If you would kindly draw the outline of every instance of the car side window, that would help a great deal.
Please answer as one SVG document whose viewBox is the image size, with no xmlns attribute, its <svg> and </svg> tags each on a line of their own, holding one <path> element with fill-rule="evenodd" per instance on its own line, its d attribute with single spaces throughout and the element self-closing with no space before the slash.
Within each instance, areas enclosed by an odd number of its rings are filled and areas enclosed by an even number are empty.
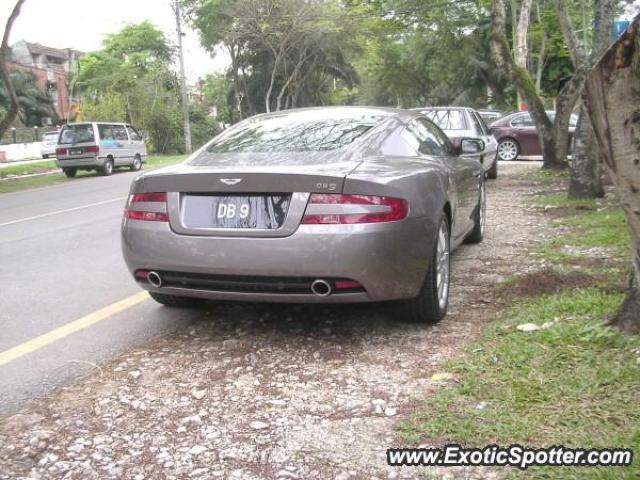
<svg viewBox="0 0 640 480">
<path fill-rule="evenodd" d="M 99 135 L 101 140 L 113 140 L 115 139 L 113 130 L 113 126 L 111 125 L 100 124 L 99 126 L 98 124 Z"/>
<path fill-rule="evenodd" d="M 418 121 L 423 123 L 424 125 L 439 142 L 441 146 L 442 150 L 442 155 L 454 155 L 454 149 L 452 144 L 450 140 L 447 135 L 443 132 L 441 128 L 437 126 L 434 122 L 429 121 L 425 119 L 419 119 Z"/>
<path fill-rule="evenodd" d="M 523 114 L 518 116 L 517 116 L 511 120 L 510 125 L 513 127 L 530 127 L 534 126 L 531 118 L 529 114 Z"/>
<path fill-rule="evenodd" d="M 129 125 L 127 125 L 127 129 L 129 133 L 131 141 L 141 141 L 142 139 L 141 135 L 131 126 Z"/>
<path fill-rule="evenodd" d="M 129 139 L 125 127 L 120 125 L 117 125 L 113 127 L 113 133 L 116 140 L 125 141 Z"/>
<path fill-rule="evenodd" d="M 407 124 L 407 130 L 413 134 L 418 139 L 419 143 L 417 150 L 421 153 L 426 155 L 441 156 L 446 155 L 446 151 L 440 138 L 435 134 L 430 122 L 425 119 L 417 119 Z"/>
</svg>

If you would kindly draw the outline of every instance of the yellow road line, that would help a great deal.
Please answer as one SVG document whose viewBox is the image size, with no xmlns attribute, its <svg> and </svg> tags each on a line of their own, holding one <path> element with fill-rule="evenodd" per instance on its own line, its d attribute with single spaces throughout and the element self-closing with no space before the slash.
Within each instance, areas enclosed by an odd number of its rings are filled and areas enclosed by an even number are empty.
<svg viewBox="0 0 640 480">
<path fill-rule="evenodd" d="M 101 321 L 125 310 L 144 301 L 149 298 L 148 293 L 143 291 L 98 310 L 92 313 L 25 342 L 0 353 L 0 367 L 30 353 L 34 352 L 67 336 L 85 329 Z"/>
</svg>

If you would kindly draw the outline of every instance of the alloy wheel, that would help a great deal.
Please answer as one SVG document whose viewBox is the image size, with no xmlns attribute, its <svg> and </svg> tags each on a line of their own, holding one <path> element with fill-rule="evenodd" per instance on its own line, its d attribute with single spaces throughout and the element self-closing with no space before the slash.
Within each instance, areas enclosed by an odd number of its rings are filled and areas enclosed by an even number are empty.
<svg viewBox="0 0 640 480">
<path fill-rule="evenodd" d="M 518 154 L 518 147 L 516 143 L 512 140 L 505 140 L 499 143 L 498 150 L 498 154 L 500 159 L 506 161 L 511 161 L 516 159 Z"/>
<path fill-rule="evenodd" d="M 436 283 L 438 295 L 438 301 L 440 309 L 445 309 L 448 303 L 450 264 L 449 237 L 448 230 L 446 222 L 442 222 L 438 233 L 436 257 L 437 261 L 437 272 Z"/>
</svg>

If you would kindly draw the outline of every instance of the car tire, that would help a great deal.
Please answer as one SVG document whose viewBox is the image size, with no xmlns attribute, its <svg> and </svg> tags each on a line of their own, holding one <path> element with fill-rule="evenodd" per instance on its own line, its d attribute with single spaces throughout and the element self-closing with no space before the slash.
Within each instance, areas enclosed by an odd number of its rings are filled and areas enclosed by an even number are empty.
<svg viewBox="0 0 640 480">
<path fill-rule="evenodd" d="M 63 172 L 67 178 L 73 178 L 76 176 L 77 172 L 77 168 L 67 167 L 68 168 L 63 168 Z"/>
<path fill-rule="evenodd" d="M 114 167 L 113 160 L 109 158 L 105 162 L 103 166 L 102 166 L 100 170 L 103 176 L 109 176 L 113 173 Z"/>
<path fill-rule="evenodd" d="M 446 315 L 448 304 L 450 272 L 450 233 L 448 217 L 443 213 L 439 221 L 432 252 L 427 272 L 418 296 L 412 299 L 401 301 L 400 308 L 403 318 L 413 323 L 436 323 Z"/>
<path fill-rule="evenodd" d="M 142 161 L 140 156 L 138 155 L 136 155 L 133 160 L 133 162 L 129 169 L 132 171 L 139 171 L 142 167 Z"/>
<path fill-rule="evenodd" d="M 474 212 L 474 228 L 466 239 L 467 243 L 479 243 L 483 240 L 486 222 L 486 195 L 485 182 L 483 181 L 480 186 L 478 203 Z"/>
<path fill-rule="evenodd" d="M 205 301 L 202 299 L 190 297 L 185 297 L 172 295 L 162 294 L 154 292 L 149 292 L 150 296 L 157 302 L 163 305 L 170 307 L 181 308 L 196 307 L 202 305 Z"/>
<path fill-rule="evenodd" d="M 42 157 L 44 159 L 48 159 L 49 157 L 49 155 L 47 154 L 43 154 Z"/>
<path fill-rule="evenodd" d="M 515 139 L 511 138 L 503 138 L 498 143 L 498 159 L 505 161 L 516 161 L 520 153 L 520 147 L 518 143 Z"/>
<path fill-rule="evenodd" d="M 498 158 L 496 154 L 496 158 L 494 160 L 492 165 L 487 172 L 487 178 L 494 180 L 497 179 L 498 175 Z"/>
</svg>

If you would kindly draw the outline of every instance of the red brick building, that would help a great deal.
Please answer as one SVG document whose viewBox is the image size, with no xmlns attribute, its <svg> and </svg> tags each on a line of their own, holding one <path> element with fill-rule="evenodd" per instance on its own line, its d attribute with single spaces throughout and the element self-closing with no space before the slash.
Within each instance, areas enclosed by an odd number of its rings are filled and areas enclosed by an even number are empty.
<svg viewBox="0 0 640 480">
<path fill-rule="evenodd" d="M 70 49 L 58 49 L 24 41 L 20 41 L 11 46 L 11 57 L 12 61 L 9 65 L 10 69 L 30 72 L 35 76 L 38 87 L 52 97 L 54 108 L 60 122 L 66 122 L 74 119 L 79 99 L 72 95 L 69 91 L 69 83 L 70 75 L 82 52 Z"/>
</svg>

